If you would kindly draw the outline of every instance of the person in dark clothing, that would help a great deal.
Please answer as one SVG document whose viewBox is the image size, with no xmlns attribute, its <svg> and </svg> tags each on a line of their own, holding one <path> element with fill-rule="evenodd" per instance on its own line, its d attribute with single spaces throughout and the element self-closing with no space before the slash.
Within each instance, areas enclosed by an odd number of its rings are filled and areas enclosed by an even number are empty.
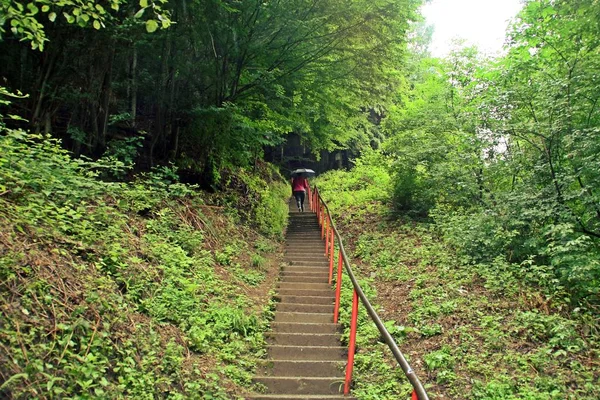
<svg viewBox="0 0 600 400">
<path fill-rule="evenodd" d="M 309 188 L 308 180 L 305 176 L 298 175 L 292 178 L 292 189 L 297 205 L 299 211 L 302 212 L 304 211 L 304 203 L 306 192 Z"/>
</svg>

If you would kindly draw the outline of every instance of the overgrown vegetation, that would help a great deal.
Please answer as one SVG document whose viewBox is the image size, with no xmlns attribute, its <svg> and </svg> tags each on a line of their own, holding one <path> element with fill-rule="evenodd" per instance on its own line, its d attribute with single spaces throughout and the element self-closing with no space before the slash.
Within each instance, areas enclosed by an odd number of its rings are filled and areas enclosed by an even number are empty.
<svg viewBox="0 0 600 400">
<path fill-rule="evenodd" d="M 362 279 L 361 284 L 384 319 L 387 328 L 395 339 L 424 384 L 431 398 L 518 399 L 595 399 L 600 395 L 597 358 L 600 354 L 599 324 L 592 310 L 581 307 L 573 308 L 557 288 L 553 297 L 548 297 L 549 289 L 558 287 L 550 269 L 539 268 L 534 271 L 523 269 L 519 273 L 500 255 L 490 262 L 472 262 L 471 258 L 462 257 L 452 242 L 445 240 L 435 224 L 400 218 L 391 210 L 393 189 L 384 185 L 359 185 L 375 179 L 379 182 L 387 182 L 383 158 L 370 155 L 349 172 L 335 171 L 321 176 L 318 181 L 319 188 L 334 210 L 334 217 L 356 262 L 353 268 Z M 359 317 L 358 346 L 354 394 L 360 399 L 403 398 L 409 395 L 411 388 L 369 318 L 364 314 Z M 342 323 L 348 324 L 351 301 L 351 286 L 344 280 Z M 340 188 L 338 182 L 353 182 Z M 545 282 L 538 278 L 543 275 L 548 278 Z"/>
<path fill-rule="evenodd" d="M 262 355 L 263 333 L 270 314 L 267 294 L 274 280 L 271 264 L 278 245 L 271 238 L 278 238 L 285 225 L 281 211 L 289 195 L 271 170 L 268 183 L 254 174 L 248 191 L 227 190 L 224 195 L 210 197 L 191 186 L 178 183 L 172 170 L 165 168 L 142 175 L 130 183 L 109 182 L 98 178 L 117 168 L 111 163 L 74 159 L 51 138 L 6 129 L 0 136 L 0 281 L 2 324 L 0 331 L 0 393 L 3 398 L 60 398 L 76 396 L 103 398 L 241 398 L 249 386 L 254 357 Z M 215 201 L 225 197 L 230 208 L 253 199 L 256 205 L 247 212 L 227 213 Z M 265 223 L 272 217 L 278 221 L 274 226 Z M 263 235 L 248 227 L 253 224 Z"/>
<path fill-rule="evenodd" d="M 458 49 L 444 60 L 416 57 L 409 78 L 413 89 L 400 94 L 400 98 L 384 125 L 390 139 L 382 146 L 390 164 L 394 189 L 394 208 L 404 215 L 434 219 L 447 241 L 453 245 L 459 255 L 475 265 L 503 265 L 504 274 L 537 282 L 548 301 L 558 300 L 589 311 L 597 318 L 599 305 L 600 265 L 598 194 L 600 171 L 597 160 L 600 113 L 598 109 L 597 66 L 600 61 L 598 53 L 597 20 L 589 17 L 600 15 L 600 7 L 593 1 L 541 1 L 528 1 L 508 33 L 507 56 L 493 60 L 483 59 L 474 48 Z"/>
</svg>

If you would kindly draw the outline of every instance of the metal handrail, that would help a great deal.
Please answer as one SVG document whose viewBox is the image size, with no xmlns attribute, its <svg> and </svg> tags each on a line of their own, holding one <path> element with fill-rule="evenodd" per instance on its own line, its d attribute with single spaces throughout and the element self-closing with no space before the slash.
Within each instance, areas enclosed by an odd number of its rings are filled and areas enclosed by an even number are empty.
<svg viewBox="0 0 600 400">
<path fill-rule="evenodd" d="M 331 285 L 334 253 L 333 235 L 337 238 L 339 249 L 339 254 L 354 288 L 354 299 L 360 298 L 373 322 L 375 323 L 385 342 L 393 353 L 394 357 L 401 367 L 413 387 L 412 398 L 420 400 L 430 400 L 420 381 L 400 350 L 393 338 L 386 328 L 364 293 L 353 272 L 343 245 L 342 238 L 337 229 L 333 221 L 329 207 L 321 195 L 316 185 L 314 189 L 309 195 L 311 210 L 317 213 L 318 218 L 323 228 L 328 224 L 326 230 L 322 228 L 322 235 L 327 238 L 326 253 L 330 258 L 330 283 Z M 354 357 L 354 345 L 355 339 L 351 336 L 356 334 L 356 317 L 354 314 L 351 323 L 351 331 L 349 359 L 344 394 L 348 394 L 353 365 L 350 365 Z M 337 318 L 339 311 L 339 293 L 341 282 L 341 264 L 338 260 L 338 277 L 334 320 L 337 322 Z M 353 314 L 357 312 L 357 304 L 353 300 Z M 329 234 L 330 228 L 333 234 L 330 241 Z M 327 223 L 325 216 L 329 217 Z"/>
</svg>

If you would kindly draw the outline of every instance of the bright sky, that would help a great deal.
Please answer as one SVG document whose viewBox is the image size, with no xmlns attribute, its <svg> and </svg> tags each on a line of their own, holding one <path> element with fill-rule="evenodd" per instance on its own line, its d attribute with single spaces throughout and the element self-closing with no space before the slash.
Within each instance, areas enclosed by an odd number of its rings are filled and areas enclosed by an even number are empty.
<svg viewBox="0 0 600 400">
<path fill-rule="evenodd" d="M 522 7 L 521 0 L 434 0 L 423 6 L 422 11 L 428 25 L 434 25 L 434 31 L 430 50 L 433 56 L 440 57 L 447 55 L 450 51 L 452 39 L 457 38 L 467 39 L 468 44 L 476 44 L 482 52 L 495 53 L 501 49 L 504 42 L 505 32 L 509 20 L 515 16 Z"/>
</svg>

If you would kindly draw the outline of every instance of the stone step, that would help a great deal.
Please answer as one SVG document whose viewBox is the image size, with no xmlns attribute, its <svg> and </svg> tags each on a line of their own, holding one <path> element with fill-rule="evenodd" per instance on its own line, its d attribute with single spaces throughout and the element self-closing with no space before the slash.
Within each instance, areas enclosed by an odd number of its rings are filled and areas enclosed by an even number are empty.
<svg viewBox="0 0 600 400">
<path fill-rule="evenodd" d="M 276 312 L 287 312 L 306 313 L 310 313 L 329 314 L 333 315 L 334 308 L 334 304 L 314 304 L 292 303 L 287 303 L 281 302 L 276 305 Z"/>
<path fill-rule="evenodd" d="M 332 334 L 299 333 L 283 333 L 271 332 L 266 335 L 268 345 L 269 344 L 274 345 L 301 346 L 326 346 L 331 347 L 340 346 L 340 335 L 336 333 Z"/>
<path fill-rule="evenodd" d="M 328 278 L 329 274 L 327 270 L 325 270 L 318 274 L 310 273 L 282 273 L 280 276 L 280 282 L 295 282 L 318 283 L 328 283 Z"/>
<path fill-rule="evenodd" d="M 330 263 L 328 259 L 323 256 L 318 256 L 311 259 L 296 259 L 298 258 L 292 259 L 286 256 L 284 261 L 284 265 L 297 266 L 319 267 L 323 268 L 328 271 Z"/>
<path fill-rule="evenodd" d="M 285 251 L 285 255 L 289 257 L 300 257 L 300 258 L 308 256 L 312 257 L 315 256 L 321 256 L 325 257 L 325 243 L 313 243 L 315 244 L 303 245 L 293 245 L 286 247 Z"/>
<path fill-rule="evenodd" d="M 325 245 L 325 241 L 317 240 L 312 241 L 300 240 L 295 241 L 288 241 L 285 247 L 287 252 L 294 250 L 301 251 L 310 251 L 323 249 L 324 251 Z"/>
<path fill-rule="evenodd" d="M 311 267 L 312 266 L 285 265 L 281 270 L 281 274 L 291 274 L 289 275 L 298 274 L 307 274 L 311 275 L 312 274 L 316 275 L 317 274 L 328 274 L 329 269 L 328 266 L 323 265 L 319 266 Z"/>
<path fill-rule="evenodd" d="M 280 282 L 278 286 L 279 289 L 294 289 L 298 290 L 301 289 L 324 290 L 333 290 L 331 286 L 327 282 L 321 283 L 312 283 L 284 282 Z"/>
<path fill-rule="evenodd" d="M 305 394 L 316 395 L 326 395 L 339 394 L 343 392 L 344 382 L 344 378 L 340 377 L 255 377 L 254 382 L 265 385 L 268 393 L 277 394 L 290 394 L 301 395 Z"/>
<path fill-rule="evenodd" d="M 274 360 L 313 360 L 342 361 L 347 355 L 347 348 L 340 346 L 297 346 L 275 345 L 269 345 L 267 348 L 267 352 L 269 357 Z"/>
<path fill-rule="evenodd" d="M 313 304 L 330 305 L 334 305 L 335 301 L 335 295 L 327 296 L 310 296 L 288 295 L 277 295 L 276 298 L 281 303 Z"/>
<path fill-rule="evenodd" d="M 326 239 L 322 236 L 321 229 L 315 229 L 315 230 L 300 232 L 286 232 L 286 238 L 288 242 L 291 240 L 298 241 L 302 241 L 304 240 L 313 242 L 317 242 Z"/>
<path fill-rule="evenodd" d="M 290 258 L 296 260 L 307 258 L 323 258 L 327 259 L 325 255 L 325 248 L 324 246 L 321 248 L 317 248 L 307 251 L 299 251 L 296 249 L 292 249 L 285 252 L 285 258 Z"/>
<path fill-rule="evenodd" d="M 319 243 L 317 244 L 303 245 L 299 245 L 287 246 L 284 252 L 285 255 L 305 255 L 310 254 L 310 255 L 314 254 L 316 255 L 325 257 L 325 243 Z"/>
<path fill-rule="evenodd" d="M 280 282 L 293 283 L 297 282 L 300 283 L 304 282 L 305 283 L 328 283 L 328 272 L 322 276 L 318 276 L 296 275 L 285 275 L 281 276 Z"/>
<path fill-rule="evenodd" d="M 313 323 L 317 324 L 322 323 L 333 323 L 333 313 L 310 313 L 296 312 L 278 311 L 275 313 L 274 320 L 276 322 L 285 322 L 308 323 Z"/>
<path fill-rule="evenodd" d="M 257 394 L 255 395 L 251 395 L 250 400 L 357 400 L 356 398 L 351 396 L 337 395 L 306 395 L 308 394 L 300 395 L 274 394 Z"/>
<path fill-rule="evenodd" d="M 288 252 L 296 249 L 299 251 L 308 251 L 318 249 L 325 249 L 325 241 L 317 240 L 311 241 L 299 240 L 297 241 L 290 241 L 286 244 L 285 248 Z"/>
<path fill-rule="evenodd" d="M 323 267 L 327 268 L 329 267 L 329 263 L 325 257 L 321 258 L 323 259 L 310 261 L 304 260 L 290 260 L 284 261 L 290 266 L 311 267 Z"/>
<path fill-rule="evenodd" d="M 321 268 L 322 271 L 326 271 L 329 272 L 329 263 L 326 261 L 318 261 L 308 262 L 304 261 L 298 262 L 291 261 L 284 264 L 283 265 L 282 269 L 285 269 L 286 267 L 299 268 Z"/>
<path fill-rule="evenodd" d="M 326 289 L 294 289 L 293 287 L 287 288 L 278 288 L 278 295 L 281 296 L 293 295 L 300 296 L 314 296 L 321 297 L 334 296 L 334 293 L 331 287 L 328 286 Z"/>
<path fill-rule="evenodd" d="M 331 322 L 325 323 L 312 323 L 290 322 L 283 322 L 273 321 L 270 326 L 273 332 L 290 333 L 334 333 L 339 332 L 339 325 Z"/>
<path fill-rule="evenodd" d="M 314 247 L 316 248 L 325 246 L 326 242 L 320 238 L 318 234 L 314 234 L 309 238 L 296 238 L 298 239 L 291 238 L 287 238 L 286 244 L 285 246 L 287 249 L 296 247 L 301 248 L 309 248 Z"/>
<path fill-rule="evenodd" d="M 325 271 L 318 274 L 281 274 L 279 278 L 279 282 L 284 283 L 329 283 L 329 271 Z"/>
<path fill-rule="evenodd" d="M 286 245 L 289 245 L 291 243 L 300 244 L 304 241 L 313 242 L 319 243 L 317 242 L 325 242 L 325 238 L 321 234 L 321 230 L 319 229 L 310 232 L 298 233 L 290 233 L 286 234 Z"/>
<path fill-rule="evenodd" d="M 329 268 L 325 266 L 315 267 L 304 267 L 306 268 L 288 266 L 287 269 L 285 266 L 281 271 L 281 276 L 294 276 L 317 277 L 328 276 Z"/>
<path fill-rule="evenodd" d="M 258 375 L 263 376 L 344 376 L 346 363 L 345 361 L 329 361 L 327 360 L 321 361 L 285 360 L 265 360 L 264 365 L 261 365 L 258 370 Z"/>
<path fill-rule="evenodd" d="M 328 270 L 330 262 L 324 255 L 318 255 L 311 258 L 303 258 L 303 259 L 284 257 L 284 263 L 291 266 L 303 266 L 322 267 Z"/>
</svg>

